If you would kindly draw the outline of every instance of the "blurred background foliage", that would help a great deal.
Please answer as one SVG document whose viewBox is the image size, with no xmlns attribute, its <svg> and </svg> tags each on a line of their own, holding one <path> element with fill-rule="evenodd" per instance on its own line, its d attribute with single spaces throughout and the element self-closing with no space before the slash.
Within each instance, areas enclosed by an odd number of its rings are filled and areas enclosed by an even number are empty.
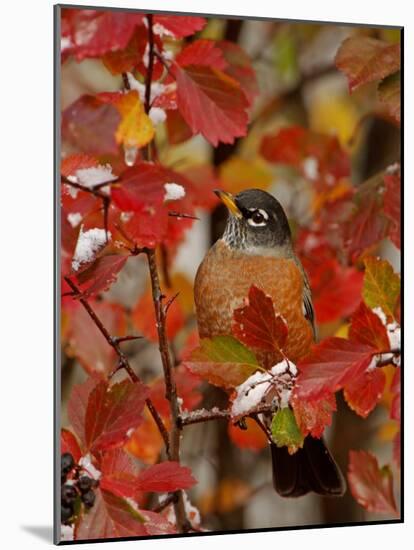
<svg viewBox="0 0 414 550">
<path fill-rule="evenodd" d="M 250 187 L 258 187 L 274 194 L 282 203 L 287 213 L 296 239 L 305 239 L 308 231 L 312 231 L 318 217 L 319 228 L 332 243 L 336 234 L 331 221 L 324 223 L 324 216 L 330 214 L 335 218 L 337 201 L 355 187 L 400 159 L 400 129 L 379 105 L 375 83 L 366 84 L 350 95 L 346 77 L 335 67 L 335 56 L 342 42 L 350 36 L 372 37 L 391 43 L 399 43 L 401 30 L 285 21 L 266 21 L 211 18 L 197 37 L 232 41 L 240 44 L 251 59 L 257 76 L 257 94 L 251 111 L 248 135 L 232 144 L 220 144 L 215 149 L 201 136 L 189 137 L 184 126 L 171 115 L 165 124 L 158 125 L 155 138 L 160 162 L 180 172 L 199 170 L 199 175 L 234 193 Z M 189 427 L 183 442 L 182 461 L 191 467 L 199 483 L 191 493 L 192 501 L 200 508 L 206 528 L 216 530 L 270 527 L 382 519 L 363 510 L 348 493 L 343 499 L 331 500 L 312 495 L 295 500 L 281 499 L 271 487 L 270 458 L 262 434 L 252 425 L 246 433 L 218 421 Z M 183 240 L 167 250 L 163 283 L 168 297 L 180 292 L 175 306 L 169 312 L 168 334 L 178 358 L 196 341 L 192 288 L 195 272 L 207 249 L 222 233 L 226 218 L 224 208 L 213 204 L 211 212 L 197 211 L 198 219 L 186 233 Z M 149 383 L 155 400 L 160 393 L 160 368 L 145 266 L 141 258 L 130 258 L 116 282 L 97 304 L 104 318 L 106 304 L 116 304 L 127 312 L 127 323 L 148 338 L 124 345 L 131 363 L 143 379 Z M 351 164 L 350 177 L 339 177 L 333 187 L 318 188 L 312 173 L 312 163 L 303 166 L 268 161 L 261 152 L 263 137 L 293 126 L 300 126 L 311 132 L 337 137 L 340 149 Z M 395 421 L 389 420 L 391 367 L 387 387 L 379 407 L 365 421 L 350 410 L 342 398 L 338 398 L 338 412 L 327 435 L 330 447 L 342 468 L 346 472 L 349 448 L 374 450 L 382 463 L 391 461 L 391 442 L 398 428 Z M 111 363 L 114 359 L 99 339 L 83 311 L 78 312 L 75 323 L 63 309 L 62 318 L 62 424 L 67 424 L 66 405 L 71 386 L 86 377 L 87 366 L 96 362 Z M 324 295 L 330 280 L 322 279 L 312 262 L 318 262 L 318 257 L 305 258 L 317 298 L 317 317 L 320 337 L 347 334 L 347 315 L 354 309 L 352 293 L 348 294 L 346 285 L 354 285 L 360 294 L 360 280 L 350 279 L 345 270 L 354 269 L 341 246 L 337 243 L 334 270 L 336 288 Z M 119 90 L 122 85 L 121 76 L 112 76 L 100 59 L 85 59 L 80 63 L 69 57 L 61 67 L 61 105 L 63 111 L 82 94 Z M 146 464 L 156 463 L 162 450 L 162 439 L 148 414 L 127 445 L 128 450 Z M 203 387 L 201 393 L 188 375 L 178 370 L 178 384 L 188 402 L 206 407 L 225 404 L 226 396 L 217 389 Z M 389 239 L 382 239 L 369 248 L 390 261 L 397 272 L 400 268 L 400 253 Z M 115 317 L 112 309 L 107 321 L 117 335 L 127 332 L 125 316 Z M 63 157 L 78 151 L 62 136 Z M 172 52 L 180 50 L 182 43 L 165 38 L 165 43 Z M 337 299 L 341 310 L 331 310 Z"/>
</svg>

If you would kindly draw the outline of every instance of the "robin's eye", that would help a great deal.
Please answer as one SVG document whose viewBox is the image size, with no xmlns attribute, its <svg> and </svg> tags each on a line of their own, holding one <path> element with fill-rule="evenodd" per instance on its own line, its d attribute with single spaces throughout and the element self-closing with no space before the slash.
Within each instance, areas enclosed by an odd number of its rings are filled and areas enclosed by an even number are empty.
<svg viewBox="0 0 414 550">
<path fill-rule="evenodd" d="M 254 209 L 253 211 L 252 209 L 249 217 L 248 220 L 249 225 L 256 227 L 259 226 L 265 226 L 268 219 L 268 215 L 267 214 L 264 210 L 258 209 Z"/>
</svg>

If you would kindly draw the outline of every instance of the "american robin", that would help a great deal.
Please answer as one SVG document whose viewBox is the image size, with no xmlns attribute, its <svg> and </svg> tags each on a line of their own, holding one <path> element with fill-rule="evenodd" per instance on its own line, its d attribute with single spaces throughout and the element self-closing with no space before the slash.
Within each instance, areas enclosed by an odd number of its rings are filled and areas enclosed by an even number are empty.
<svg viewBox="0 0 414 550">
<path fill-rule="evenodd" d="M 310 286 L 305 272 L 294 251 L 287 217 L 280 203 L 270 193 L 257 189 L 248 189 L 234 196 L 224 191 L 214 191 L 230 212 L 223 236 L 211 247 L 198 269 L 194 287 L 194 293 L 199 334 L 201 338 L 232 334 L 233 310 L 242 306 L 253 283 L 272 298 L 275 311 L 283 316 L 288 326 L 288 337 L 284 352 L 291 361 L 296 362 L 307 353 L 315 337 L 315 323 Z M 318 440 L 309 436 L 305 440 L 303 447 L 291 456 L 285 447 L 278 448 L 275 444 L 271 443 L 274 488 L 281 496 L 294 497 L 313 491 L 322 495 L 343 495 L 345 488 L 344 478 L 322 439 Z M 265 353 L 257 351 L 260 361 L 268 368 L 280 361 L 282 357 L 277 353 Z"/>
</svg>

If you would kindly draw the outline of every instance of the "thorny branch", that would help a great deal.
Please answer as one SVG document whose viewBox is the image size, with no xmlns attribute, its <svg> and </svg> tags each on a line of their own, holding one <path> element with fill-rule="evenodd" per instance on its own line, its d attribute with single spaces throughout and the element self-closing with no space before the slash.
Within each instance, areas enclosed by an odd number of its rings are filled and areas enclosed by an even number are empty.
<svg viewBox="0 0 414 550">
<path fill-rule="evenodd" d="M 111 336 L 87 300 L 82 296 L 82 292 L 77 286 L 69 277 L 65 276 L 64 279 L 74 292 L 73 297 L 78 299 L 110 346 L 114 349 L 118 357 L 118 364 L 114 371 L 108 377 L 112 377 L 120 368 L 124 368 L 134 383 L 140 381 L 139 378 L 130 365 L 127 357 L 120 347 L 120 342 L 138 337 L 131 337 L 133 336 L 122 338 Z M 154 406 L 151 400 L 147 397 L 146 404 L 163 438 L 168 455 L 169 447 L 169 440 L 168 433 L 161 418 Z"/>
</svg>

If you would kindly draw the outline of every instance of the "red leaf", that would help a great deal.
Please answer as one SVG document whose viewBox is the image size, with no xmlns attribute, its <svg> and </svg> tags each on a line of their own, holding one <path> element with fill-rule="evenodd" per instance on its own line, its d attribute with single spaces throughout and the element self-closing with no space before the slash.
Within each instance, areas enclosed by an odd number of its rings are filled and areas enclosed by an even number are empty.
<svg viewBox="0 0 414 550">
<path fill-rule="evenodd" d="M 400 468 L 401 465 L 401 433 L 399 430 L 393 441 L 393 459 Z"/>
<path fill-rule="evenodd" d="M 393 478 L 391 470 L 386 466 L 380 469 L 376 457 L 371 453 L 364 451 L 350 451 L 348 477 L 351 491 L 357 502 L 367 510 L 371 512 L 389 515 L 395 517 L 399 517 L 393 493 Z"/>
<path fill-rule="evenodd" d="M 158 165 L 150 163 L 141 162 L 122 173 L 122 182 L 112 190 L 112 197 L 115 204 L 123 211 L 137 213 L 130 216 L 123 224 L 125 231 L 139 246 L 153 247 L 163 241 L 176 242 L 183 234 L 185 229 L 191 224 L 191 220 L 184 220 L 168 219 L 169 210 L 183 211 L 188 214 L 192 214 L 192 206 L 188 197 L 168 203 L 164 203 L 166 191 L 165 184 L 170 183 L 176 183 L 184 188 L 191 196 L 191 183 L 182 175 Z"/>
<path fill-rule="evenodd" d="M 349 176 L 350 172 L 350 162 L 348 154 L 341 147 L 337 137 L 317 133 L 298 126 L 282 128 L 276 135 L 264 136 L 261 145 L 261 153 L 268 162 L 287 164 L 296 167 L 305 178 L 311 179 L 319 190 L 331 188 L 334 183 L 342 178 Z M 308 166 L 309 159 L 314 166 L 311 173 Z"/>
<path fill-rule="evenodd" d="M 88 57 L 100 57 L 107 52 L 125 48 L 127 45 L 137 25 L 142 24 L 143 14 L 111 10 L 73 9 L 65 9 L 61 17 L 65 19 L 65 37 L 70 40 L 70 53 L 74 55 L 78 61 Z"/>
<path fill-rule="evenodd" d="M 224 59 L 222 51 L 217 47 L 215 41 L 206 39 L 201 39 L 193 42 L 184 48 L 177 56 L 175 60 L 178 65 L 185 67 L 189 65 L 208 66 L 214 67 L 217 69 L 224 69 L 228 66 Z"/>
<path fill-rule="evenodd" d="M 351 380 L 365 371 L 369 365 L 372 357 L 376 350 L 371 346 L 336 337 L 331 337 L 314 346 L 306 358 L 297 365 L 300 371 L 293 393 L 300 399 L 312 398 L 316 399 L 328 393 L 332 393 L 340 389 Z"/>
<path fill-rule="evenodd" d="M 248 449 L 254 451 L 260 451 L 268 446 L 268 442 L 267 437 L 255 421 L 251 418 L 244 418 L 247 426 L 247 430 L 240 429 L 237 424 L 229 423 L 228 426 L 228 431 L 230 439 L 232 440 L 234 444 L 243 449 Z"/>
<path fill-rule="evenodd" d="M 73 430 L 79 439 L 82 448 L 85 449 L 86 445 L 85 434 L 85 426 L 86 414 L 89 397 L 95 386 L 99 383 L 99 379 L 91 377 L 81 384 L 75 384 L 71 392 L 68 404 L 68 415 L 69 421 Z"/>
<path fill-rule="evenodd" d="M 175 145 L 186 141 L 191 138 L 193 134 L 191 128 L 187 124 L 182 116 L 178 110 L 168 110 L 167 113 L 166 125 L 169 143 Z"/>
<path fill-rule="evenodd" d="M 116 364 L 116 355 L 114 351 L 93 321 L 80 303 L 75 303 L 74 306 L 67 310 L 69 327 L 69 345 L 68 354 L 77 358 L 85 370 L 89 373 L 93 373 L 104 376 L 113 370 Z M 118 304 L 113 304 L 106 302 L 98 302 L 90 301 L 91 306 L 110 334 L 121 336 L 125 335 L 126 331 L 126 314 L 124 308 Z"/>
<path fill-rule="evenodd" d="M 387 235 L 388 221 L 383 214 L 382 202 L 382 198 L 375 189 L 374 193 L 368 192 L 363 192 L 350 218 L 342 226 L 344 247 L 351 261 L 355 261 L 364 251 L 380 242 Z"/>
<path fill-rule="evenodd" d="M 158 337 L 152 293 L 149 289 L 140 297 L 132 312 L 132 321 L 136 329 L 142 333 L 145 337 L 154 342 L 158 342 Z M 179 301 L 175 300 L 168 309 L 166 324 L 166 331 L 168 340 L 173 340 L 178 333 L 183 327 L 185 323 L 185 316 Z M 167 301 L 173 297 L 173 293 L 167 292 L 165 300 Z"/>
<path fill-rule="evenodd" d="M 388 335 L 386 328 L 378 316 L 371 309 L 366 306 L 362 301 L 358 309 L 351 318 L 351 324 L 349 332 L 349 339 L 374 347 L 379 351 L 389 350 L 390 345 Z"/>
<path fill-rule="evenodd" d="M 115 51 L 107 51 L 102 58 L 104 64 L 112 74 L 119 74 L 125 72 L 130 72 L 141 62 L 148 40 L 148 30 L 143 26 L 136 27 L 136 29 L 128 43 L 124 49 L 118 49 Z"/>
<path fill-rule="evenodd" d="M 177 15 L 178 16 L 166 15 L 154 15 L 153 18 L 154 28 L 154 32 L 160 34 L 164 33 L 163 28 L 167 30 L 166 36 L 170 34 L 177 38 L 181 38 L 192 35 L 196 32 L 201 30 L 207 23 L 206 19 L 201 17 Z"/>
<path fill-rule="evenodd" d="M 401 369 L 397 368 L 395 371 L 390 389 L 393 396 L 393 399 L 391 404 L 390 417 L 395 420 L 399 422 L 401 417 Z"/>
<path fill-rule="evenodd" d="M 361 417 L 366 418 L 376 406 L 381 398 L 384 391 L 386 380 L 384 372 L 379 368 L 366 372 L 347 383 L 344 388 L 344 397 L 350 408 L 356 412 Z"/>
<path fill-rule="evenodd" d="M 385 186 L 384 201 L 384 212 L 391 222 L 390 233 L 390 238 L 399 250 L 401 247 L 401 185 L 400 174 L 386 174 L 384 177 Z"/>
<path fill-rule="evenodd" d="M 99 488 L 95 490 L 96 499 L 94 504 L 87 514 L 81 514 L 80 518 L 75 527 L 75 540 L 91 540 L 148 535 L 145 523 L 147 519 L 140 510 L 137 509 L 125 500 Z"/>
<path fill-rule="evenodd" d="M 176 66 L 175 70 L 177 85 L 177 99 L 178 107 L 183 117 L 194 133 L 201 133 L 215 148 L 220 141 L 224 143 L 234 143 L 235 138 L 246 135 L 248 118 L 246 111 L 248 104 L 238 82 L 213 67 L 191 65 L 184 68 Z"/>
<path fill-rule="evenodd" d="M 233 333 L 239 340 L 248 346 L 266 351 L 280 351 L 284 346 L 287 340 L 288 330 L 286 323 L 283 318 L 275 313 L 271 297 L 266 295 L 263 291 L 254 285 L 250 287 L 248 298 L 245 306 L 234 310 L 233 315 L 234 322 L 232 327 Z"/>
<path fill-rule="evenodd" d="M 139 473 L 136 483 L 137 490 L 147 492 L 170 492 L 182 489 L 187 489 L 193 486 L 196 482 L 191 473 L 191 471 L 188 467 L 182 466 L 177 462 L 167 461 L 154 465 Z"/>
<path fill-rule="evenodd" d="M 129 256 L 113 255 L 108 255 L 99 258 L 93 262 L 94 263 L 76 277 L 83 293 L 86 298 L 108 289 L 116 280 L 119 273 L 124 266 Z"/>
<path fill-rule="evenodd" d="M 78 462 L 82 455 L 78 442 L 74 435 L 69 430 L 63 429 L 61 431 L 61 454 L 70 453 L 73 457 L 75 463 L 79 463 Z"/>
<path fill-rule="evenodd" d="M 228 64 L 228 67 L 224 69 L 225 73 L 240 83 L 241 88 L 250 105 L 259 92 L 259 89 L 255 71 L 252 65 L 251 60 L 244 50 L 236 43 L 229 41 L 218 41 L 215 46 L 222 51 L 225 60 Z"/>
<path fill-rule="evenodd" d="M 131 429 L 136 428 L 142 421 L 142 414 L 148 389 L 140 382 L 133 383 L 125 379 L 123 382 L 109 386 L 107 382 L 100 382 L 92 391 L 89 396 L 85 419 L 84 436 L 86 447 L 95 453 L 124 443 L 128 437 L 127 432 Z"/>
<path fill-rule="evenodd" d="M 369 82 L 380 80 L 400 69 L 400 44 L 392 44 L 366 36 L 356 36 L 348 38 L 343 42 L 336 55 L 335 62 L 338 69 L 345 73 L 348 78 L 349 86 L 351 92 L 360 86 Z"/>
<path fill-rule="evenodd" d="M 63 141 L 67 141 L 79 150 L 92 155 L 113 154 L 118 154 L 118 146 L 115 139 L 115 134 L 121 119 L 120 113 L 113 105 L 101 99 L 91 95 L 83 95 L 65 109 L 62 114 L 62 126 L 61 133 Z"/>
<path fill-rule="evenodd" d="M 330 322 L 345 318 L 354 312 L 360 303 L 363 280 L 363 273 L 354 267 L 342 265 L 338 262 L 336 250 L 328 243 L 326 233 L 303 231 L 299 235 L 296 245 L 296 249 L 309 279 L 316 319 L 318 323 Z"/>
<path fill-rule="evenodd" d="M 330 393 L 323 397 L 315 399 L 308 399 L 298 398 L 294 393 L 291 400 L 291 404 L 293 408 L 296 421 L 300 429 L 304 436 L 311 434 L 312 437 L 319 438 L 321 437 L 326 427 L 331 425 L 332 421 L 332 415 L 336 410 L 336 402 L 334 393 Z"/>
<path fill-rule="evenodd" d="M 104 490 L 112 492 L 116 496 L 121 497 L 134 498 L 136 494 L 136 481 L 140 469 L 137 463 L 121 448 L 107 450 L 103 455 L 101 465 L 102 478 L 100 480 L 100 487 Z"/>
</svg>

